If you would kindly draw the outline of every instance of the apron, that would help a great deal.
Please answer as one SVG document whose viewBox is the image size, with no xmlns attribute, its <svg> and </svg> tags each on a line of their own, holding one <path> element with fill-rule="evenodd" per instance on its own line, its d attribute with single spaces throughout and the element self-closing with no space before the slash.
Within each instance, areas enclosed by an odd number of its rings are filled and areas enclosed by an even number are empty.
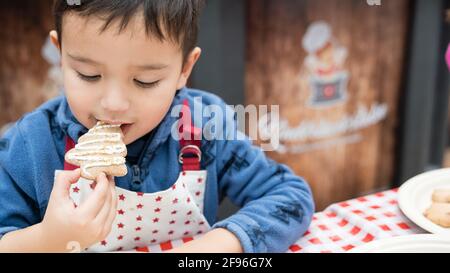
<svg viewBox="0 0 450 273">
<path fill-rule="evenodd" d="M 206 170 L 200 170 L 201 154 L 201 142 L 198 137 L 201 132 L 200 128 L 193 127 L 190 110 L 186 99 L 183 104 L 181 112 L 180 141 L 180 147 L 179 162 L 182 166 L 182 171 L 171 187 L 162 191 L 150 193 L 135 192 L 116 187 L 116 192 L 118 200 L 117 213 L 110 234 L 102 241 L 86 249 L 87 252 L 128 251 L 141 249 L 154 245 L 162 244 L 170 241 L 182 239 L 205 233 L 211 229 L 203 213 L 204 197 L 207 174 Z M 76 207 L 85 201 L 94 190 L 94 181 L 81 178 L 78 182 L 72 185 L 70 189 L 70 195 Z M 68 136 L 66 142 L 66 152 L 76 145 Z M 64 170 L 72 170 L 78 167 L 65 162 Z"/>
</svg>

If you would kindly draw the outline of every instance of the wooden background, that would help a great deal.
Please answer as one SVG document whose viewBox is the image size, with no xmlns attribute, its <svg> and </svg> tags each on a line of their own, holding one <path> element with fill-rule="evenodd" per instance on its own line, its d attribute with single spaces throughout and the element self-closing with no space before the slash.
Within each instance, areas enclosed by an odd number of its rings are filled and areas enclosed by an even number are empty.
<svg viewBox="0 0 450 273">
<path fill-rule="evenodd" d="M 313 188 L 318 210 L 333 202 L 342 200 L 388 186 L 393 177 L 396 144 L 395 131 L 398 125 L 398 108 L 405 54 L 409 15 L 409 0 L 383 1 L 380 7 L 369 7 L 364 0 L 247 0 L 247 13 L 246 85 L 246 104 L 280 104 L 281 115 L 289 120 L 293 128 L 303 120 L 312 120 L 324 117 L 337 119 L 345 113 L 354 113 L 359 102 L 368 105 L 375 102 L 387 103 L 389 107 L 389 117 L 381 123 L 361 131 L 365 141 L 356 144 L 342 145 L 323 150 L 299 154 L 282 155 L 275 153 L 268 153 L 271 157 L 290 166 L 298 174 L 305 177 Z M 46 85 L 47 71 L 50 65 L 41 57 L 41 49 L 53 24 L 51 9 L 51 0 L 22 0 L 18 1 L 4 1 L 0 7 L 0 108 L 0 126 L 17 119 L 52 96 Z M 298 78 L 306 54 L 301 45 L 301 39 L 308 25 L 317 20 L 326 20 L 333 28 L 333 33 L 339 42 L 349 50 L 346 67 L 350 74 L 348 102 L 319 111 L 305 107 L 308 95 Z"/>
<path fill-rule="evenodd" d="M 364 140 L 355 144 L 339 145 L 324 149 L 298 154 L 281 154 L 274 152 L 267 153 L 274 159 L 288 165 L 299 175 L 305 177 L 312 187 L 318 211 L 332 203 L 387 187 L 392 183 L 395 159 L 396 133 L 399 118 L 398 112 L 405 55 L 409 15 L 409 0 L 382 1 L 382 6 L 369 6 L 364 0 L 248 0 L 247 10 L 246 91 L 246 103 L 260 105 L 280 104 L 280 117 L 288 119 L 290 127 L 296 127 L 303 120 L 316 120 L 320 119 L 337 120 L 345 114 L 355 113 L 358 104 L 369 106 L 373 103 L 386 103 L 389 108 L 388 116 L 384 121 L 359 132 Z M 333 30 L 333 34 L 339 43 L 348 49 L 348 56 L 345 67 L 350 74 L 348 89 L 348 98 L 345 103 L 318 110 L 306 106 L 309 95 L 307 80 L 299 80 L 304 59 L 307 55 L 301 44 L 302 38 L 309 24 L 318 20 L 324 20 L 330 24 Z"/>
<path fill-rule="evenodd" d="M 43 58 L 41 54 L 41 49 L 48 35 L 49 30 L 53 28 L 53 20 L 51 10 L 52 0 L 21 0 L 19 1 L 2 1 L 0 8 L 0 79 L 0 105 L 1 109 L 0 116 L 0 127 L 17 119 L 25 113 L 30 111 L 43 102 L 50 96 L 49 90 L 45 88 L 47 73 L 49 65 Z"/>
</svg>

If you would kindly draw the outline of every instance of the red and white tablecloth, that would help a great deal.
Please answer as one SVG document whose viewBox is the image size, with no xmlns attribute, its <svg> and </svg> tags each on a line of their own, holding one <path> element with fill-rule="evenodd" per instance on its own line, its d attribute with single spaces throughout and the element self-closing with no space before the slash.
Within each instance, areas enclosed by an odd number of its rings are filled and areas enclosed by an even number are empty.
<svg viewBox="0 0 450 273">
<path fill-rule="evenodd" d="M 403 235 L 427 233 L 406 218 L 400 210 L 397 203 L 397 189 L 394 189 L 374 194 L 331 205 L 323 211 L 315 214 L 309 229 L 297 242 L 290 246 L 288 253 L 334 253 L 345 252 L 357 246 L 379 239 Z M 185 238 L 182 240 L 172 241 L 157 245 L 136 249 L 140 252 L 159 252 L 166 251 L 181 245 L 202 235 Z"/>
<path fill-rule="evenodd" d="M 332 253 L 345 252 L 357 246 L 379 239 L 403 235 L 424 233 L 426 232 L 413 223 L 401 212 L 397 202 L 397 189 L 391 190 L 374 194 L 331 205 L 323 211 L 315 214 L 311 225 L 308 231 L 294 244 L 290 247 L 288 252 L 323 253 Z"/>
</svg>

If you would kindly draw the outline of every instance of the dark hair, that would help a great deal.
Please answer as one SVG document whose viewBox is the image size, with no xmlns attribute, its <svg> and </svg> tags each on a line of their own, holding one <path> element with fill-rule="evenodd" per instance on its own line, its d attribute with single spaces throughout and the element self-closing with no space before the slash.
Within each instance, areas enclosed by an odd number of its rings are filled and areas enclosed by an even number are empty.
<svg viewBox="0 0 450 273">
<path fill-rule="evenodd" d="M 62 42 L 62 23 L 63 15 L 67 12 L 75 12 L 82 16 L 87 16 L 96 15 L 103 19 L 105 22 L 101 31 L 105 31 L 113 21 L 119 19 L 120 25 L 119 32 L 123 31 L 127 26 L 131 18 L 138 12 L 142 11 L 145 19 L 145 26 L 147 35 L 151 34 L 161 40 L 170 40 L 179 44 L 183 52 L 183 59 L 185 59 L 190 52 L 195 46 L 197 42 L 198 28 L 198 18 L 201 10 L 204 4 L 204 0 L 54 0 L 53 10 L 56 30 L 58 34 L 60 46 Z"/>
</svg>

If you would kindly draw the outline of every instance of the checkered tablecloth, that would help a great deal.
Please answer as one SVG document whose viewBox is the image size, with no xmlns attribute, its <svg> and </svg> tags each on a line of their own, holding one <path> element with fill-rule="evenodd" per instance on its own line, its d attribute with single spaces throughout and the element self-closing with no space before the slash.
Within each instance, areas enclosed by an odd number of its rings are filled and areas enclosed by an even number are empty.
<svg viewBox="0 0 450 273">
<path fill-rule="evenodd" d="M 374 194 L 331 205 L 323 211 L 315 214 L 309 230 L 294 244 L 290 247 L 288 252 L 321 253 L 332 253 L 345 252 L 357 246 L 379 239 L 403 235 L 424 233 L 426 232 L 413 223 L 401 212 L 397 203 L 397 189 L 391 190 Z"/>
<path fill-rule="evenodd" d="M 300 239 L 289 247 L 288 253 L 334 253 L 345 252 L 357 246 L 379 239 L 403 235 L 425 233 L 426 232 L 407 219 L 400 210 L 397 203 L 397 189 L 386 191 L 374 194 L 331 205 L 323 211 L 315 214 L 309 229 L 305 234 L 299 235 Z M 194 236 L 157 245 L 136 249 L 138 252 L 163 252 L 181 245 L 198 237 Z"/>
</svg>

